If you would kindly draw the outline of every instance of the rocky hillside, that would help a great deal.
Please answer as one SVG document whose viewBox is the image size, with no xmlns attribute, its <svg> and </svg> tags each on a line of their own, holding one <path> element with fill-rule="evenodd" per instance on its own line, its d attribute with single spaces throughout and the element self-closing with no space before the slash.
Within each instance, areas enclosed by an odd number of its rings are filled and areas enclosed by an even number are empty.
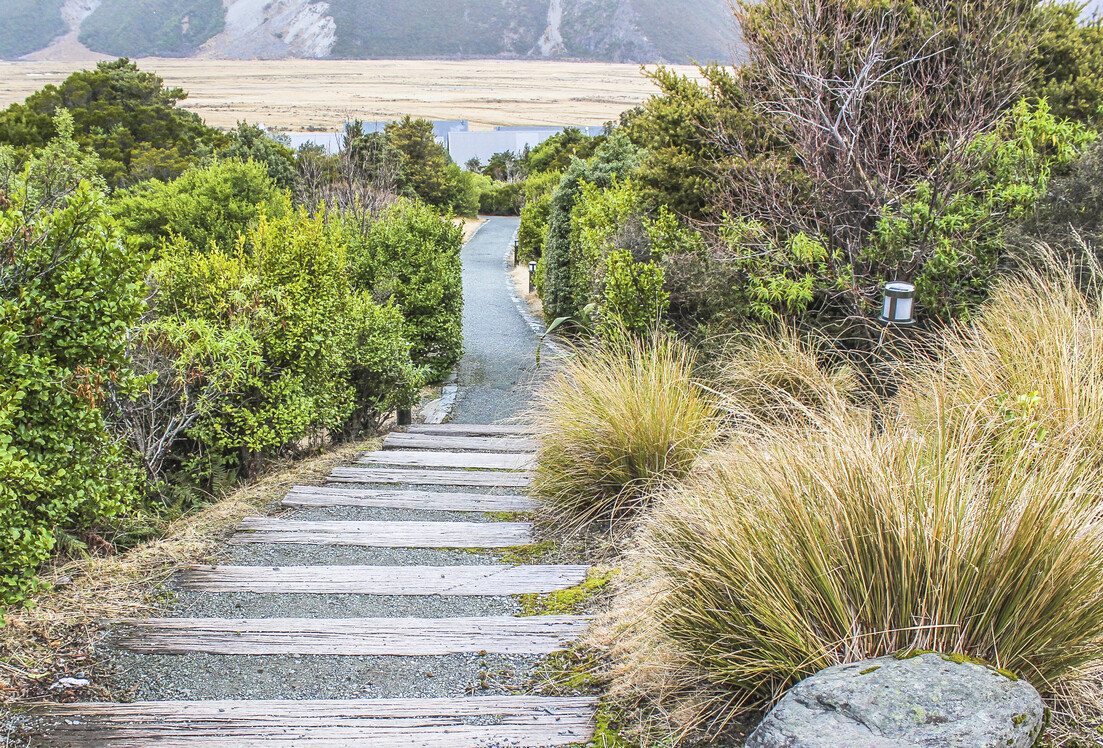
<svg viewBox="0 0 1103 748">
<path fill-rule="evenodd" d="M 402 0 L 24 0 L 5 0 L 0 3 L 0 58 L 13 59 L 28 55 L 40 60 L 73 52 L 75 44 L 101 55 L 228 58 L 232 59 L 325 58 L 455 58 L 492 57 L 602 60 L 620 62 L 673 62 L 730 60 L 735 31 L 726 0 Z"/>
</svg>

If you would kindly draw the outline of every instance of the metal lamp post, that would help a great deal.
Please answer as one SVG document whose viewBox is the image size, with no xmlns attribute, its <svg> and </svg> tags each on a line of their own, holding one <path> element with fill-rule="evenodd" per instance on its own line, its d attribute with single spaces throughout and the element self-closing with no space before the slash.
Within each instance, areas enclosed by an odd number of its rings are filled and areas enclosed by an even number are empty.
<svg viewBox="0 0 1103 748">
<path fill-rule="evenodd" d="M 529 293 L 533 293 L 535 290 L 535 277 L 537 265 L 537 261 L 529 261 Z"/>
<path fill-rule="evenodd" d="M 900 281 L 893 281 L 885 285 L 882 313 L 879 320 L 883 325 L 910 326 L 915 325 L 914 310 L 915 285 Z"/>
</svg>

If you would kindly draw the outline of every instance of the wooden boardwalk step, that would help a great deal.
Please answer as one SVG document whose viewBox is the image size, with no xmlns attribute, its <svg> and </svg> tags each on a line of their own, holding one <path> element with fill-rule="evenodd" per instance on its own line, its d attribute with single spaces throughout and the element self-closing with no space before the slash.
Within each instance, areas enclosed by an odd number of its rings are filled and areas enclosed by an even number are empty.
<svg viewBox="0 0 1103 748">
<path fill-rule="evenodd" d="M 535 465 L 535 459 L 533 455 L 517 453 L 444 452 L 417 450 L 392 450 L 364 454 L 358 459 L 359 463 L 384 466 L 402 466 L 505 470 L 531 470 Z"/>
<path fill-rule="evenodd" d="M 535 565 L 495 566 L 308 566 L 286 567 L 228 566 L 194 566 L 187 569 L 180 579 L 181 588 L 212 593 L 230 593 L 234 592 L 328 594 L 495 596 L 553 592 L 582 584 L 586 579 L 590 567 L 582 565 Z"/>
<path fill-rule="evenodd" d="M 284 507 L 360 507 L 475 512 L 518 512 L 531 511 L 534 507 L 532 500 L 526 497 L 517 495 L 490 495 L 481 493 L 381 490 L 304 486 L 295 486 L 282 501 Z"/>
<path fill-rule="evenodd" d="M 386 435 L 382 449 L 459 450 L 493 452 L 508 452 L 512 453 L 535 452 L 539 444 L 535 439 L 515 437 L 508 438 L 449 436 L 403 433 L 395 432 Z"/>
<path fill-rule="evenodd" d="M 349 467 L 335 469 L 326 479 L 330 482 L 408 485 L 434 485 L 480 487 L 506 487 L 517 488 L 531 486 L 532 478 L 530 473 L 499 471 L 405 469 L 395 468 L 367 468 Z"/>
<path fill-rule="evenodd" d="M 488 437 L 529 436 L 536 432 L 532 426 L 514 425 L 478 425 L 449 423 L 447 424 L 424 424 L 412 425 L 407 429 L 407 433 L 414 434 L 442 436 Z"/>
<path fill-rule="evenodd" d="M 372 522 L 338 521 L 300 521 L 271 518 L 251 517 L 243 520 L 237 533 L 228 541 L 233 544 L 271 543 L 376 547 L 435 548 L 498 548 L 525 545 L 531 543 L 531 525 L 526 523 L 486 522 L 479 523 L 461 522 L 384 521 Z"/>
<path fill-rule="evenodd" d="M 441 618 L 243 619 L 203 619 L 177 618 L 124 620 L 115 622 L 118 628 L 117 647 L 139 653 L 181 654 L 195 652 L 217 655 L 429 656 L 484 652 L 508 654 L 548 654 L 565 649 L 584 632 L 590 619 L 584 616 L 542 616 L 522 617 L 502 616 L 495 617 Z"/>
<path fill-rule="evenodd" d="M 142 702 L 126 704 L 95 703 L 52 705 L 34 710 L 37 717 L 57 723 L 31 743 L 37 748 L 147 748 L 297 748 L 472 748 L 478 746 L 503 745 L 530 748 L 588 742 L 593 733 L 594 699 L 491 696 L 487 697 L 377 700 Z"/>
</svg>

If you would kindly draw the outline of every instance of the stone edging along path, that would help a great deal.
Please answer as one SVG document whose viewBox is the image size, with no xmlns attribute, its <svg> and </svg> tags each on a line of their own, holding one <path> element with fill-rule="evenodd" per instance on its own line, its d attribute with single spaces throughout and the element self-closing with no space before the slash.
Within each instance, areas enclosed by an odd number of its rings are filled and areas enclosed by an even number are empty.
<svg viewBox="0 0 1103 748">
<path fill-rule="evenodd" d="M 128 654 L 139 671 L 144 657 L 181 657 L 193 654 L 226 659 L 292 656 L 305 673 L 316 656 L 360 659 L 506 655 L 539 656 L 568 648 L 589 623 L 585 616 L 448 615 L 440 616 L 338 616 L 341 596 L 363 595 L 452 599 L 495 599 L 525 593 L 546 593 L 578 585 L 586 579 L 588 567 L 449 562 L 443 565 L 333 564 L 195 566 L 182 571 L 180 588 L 204 596 L 242 595 L 313 596 L 319 603 L 305 615 L 256 617 L 183 617 L 113 622 L 114 646 Z M 170 699 L 122 704 L 52 705 L 36 712 L 42 726 L 32 746 L 179 747 L 247 748 L 269 746 L 405 748 L 546 747 L 585 743 L 593 735 L 593 699 L 457 693 L 446 696 L 366 699 Z M 529 464 L 533 446 L 523 427 L 411 426 L 409 434 L 388 435 L 381 451 L 364 457 L 372 466 L 370 480 L 355 488 L 296 486 L 283 502 L 291 509 L 406 512 L 403 519 L 325 520 L 246 518 L 231 542 L 247 544 L 364 548 L 368 562 L 374 549 L 488 548 L 528 543 L 530 527 L 527 522 L 489 522 L 478 514 L 502 506 L 525 510 L 532 505 L 518 489 L 530 479 L 516 468 Z M 462 490 L 472 472 L 524 478 L 520 485 L 511 482 L 509 495 L 487 493 L 487 487 Z M 420 512 L 437 517 L 442 507 L 461 516 L 429 520 L 414 519 Z M 435 674 L 421 671 L 411 679 L 431 680 Z"/>
</svg>

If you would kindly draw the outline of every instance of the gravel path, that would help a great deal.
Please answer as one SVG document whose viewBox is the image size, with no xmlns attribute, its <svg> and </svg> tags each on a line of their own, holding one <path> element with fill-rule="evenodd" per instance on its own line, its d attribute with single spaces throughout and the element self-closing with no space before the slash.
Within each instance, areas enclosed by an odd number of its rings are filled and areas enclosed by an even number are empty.
<svg viewBox="0 0 1103 748">
<path fill-rule="evenodd" d="M 531 393 L 537 385 L 539 374 L 535 367 L 537 336 L 519 312 L 513 284 L 507 272 L 506 252 L 512 252 L 512 242 L 520 223 L 519 218 L 491 217 L 479 230 L 463 249 L 465 307 L 464 316 L 465 352 L 458 368 L 459 397 L 451 419 L 455 423 L 489 424 L 518 418 L 531 403 Z"/>
<path fill-rule="evenodd" d="M 118 695 L 137 700 L 218 699 L 227 698 L 272 699 L 459 696 L 517 692 L 541 658 L 533 656 L 482 656 L 388 657 L 155 655 L 109 652 L 115 670 L 111 687 Z M 517 418 L 530 403 L 537 337 L 518 310 L 504 259 L 520 221 L 513 218 L 491 218 L 463 249 L 465 305 L 465 354 L 458 368 L 459 399 L 452 420 L 463 423 L 488 423 Z M 263 618 L 436 617 L 516 614 L 521 608 L 513 597 L 417 597 L 179 592 L 169 616 L 197 618 Z M 475 565 L 499 563 L 501 555 L 495 552 L 257 544 L 224 547 L 215 563 L 266 566 L 325 565 Z M 441 520 L 492 521 L 487 515 L 454 512 L 353 508 L 323 508 L 291 511 L 280 515 L 289 519 L 332 520 Z M 417 490 L 456 490 L 436 486 Z"/>
</svg>

